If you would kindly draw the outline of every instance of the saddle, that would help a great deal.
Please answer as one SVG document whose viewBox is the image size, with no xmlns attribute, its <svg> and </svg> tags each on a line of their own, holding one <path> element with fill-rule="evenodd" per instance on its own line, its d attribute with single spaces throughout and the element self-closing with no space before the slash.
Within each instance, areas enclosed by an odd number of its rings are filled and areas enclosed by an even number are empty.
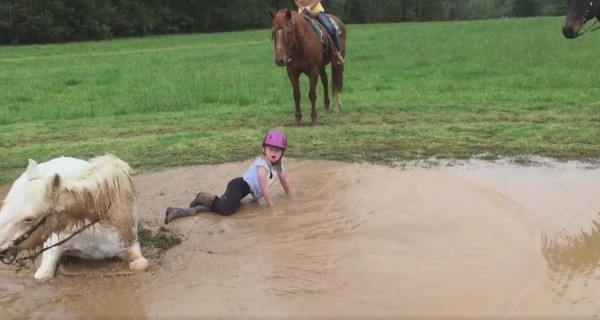
<svg viewBox="0 0 600 320">
<path fill-rule="evenodd" d="M 315 32 L 320 42 L 325 46 L 330 44 L 331 40 L 326 29 L 317 19 L 313 19 L 310 15 L 306 14 L 301 14 L 306 20 Z M 341 35 L 341 31 L 336 21 L 329 16 L 327 16 L 329 20 L 334 27 L 338 35 Z"/>
</svg>

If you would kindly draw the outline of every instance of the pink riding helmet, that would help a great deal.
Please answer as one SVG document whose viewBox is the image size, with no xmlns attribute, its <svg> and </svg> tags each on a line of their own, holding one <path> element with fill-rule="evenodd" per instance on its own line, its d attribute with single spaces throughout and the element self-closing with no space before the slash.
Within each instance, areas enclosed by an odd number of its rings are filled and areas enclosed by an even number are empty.
<svg viewBox="0 0 600 320">
<path fill-rule="evenodd" d="M 266 135 L 263 140 L 263 147 L 266 146 L 270 146 L 283 149 L 284 150 L 286 150 L 288 145 L 288 141 L 286 137 L 282 132 L 275 130 L 273 130 Z"/>
</svg>

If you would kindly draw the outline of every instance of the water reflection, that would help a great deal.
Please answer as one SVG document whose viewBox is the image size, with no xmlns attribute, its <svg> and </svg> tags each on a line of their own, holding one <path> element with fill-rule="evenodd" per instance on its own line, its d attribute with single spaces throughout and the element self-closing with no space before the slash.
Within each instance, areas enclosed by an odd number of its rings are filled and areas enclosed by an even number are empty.
<svg viewBox="0 0 600 320">
<path fill-rule="evenodd" d="M 568 273 L 573 275 L 582 274 L 588 274 L 600 265 L 600 223 L 596 221 L 592 221 L 593 226 L 590 231 L 583 231 L 578 235 L 565 235 L 561 237 L 552 239 L 545 239 L 543 251 L 551 270 L 557 273 Z"/>
</svg>

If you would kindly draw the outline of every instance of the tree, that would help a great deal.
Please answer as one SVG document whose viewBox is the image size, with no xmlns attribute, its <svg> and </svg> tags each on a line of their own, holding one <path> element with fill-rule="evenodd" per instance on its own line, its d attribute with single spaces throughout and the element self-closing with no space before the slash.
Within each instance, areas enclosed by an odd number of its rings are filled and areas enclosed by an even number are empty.
<svg viewBox="0 0 600 320">
<path fill-rule="evenodd" d="M 271 21 L 266 11 L 295 7 L 293 0 L 81 0 L 0 0 L 0 44 L 18 44 L 95 40 L 117 37 L 143 36 L 157 34 L 200 32 L 212 32 L 264 28 L 269 28 Z M 505 15 L 521 16 L 550 15 L 564 15 L 566 11 L 564 0 L 323 0 L 326 11 L 338 16 L 347 23 L 369 23 L 446 20 L 481 19 L 495 18 Z"/>
<path fill-rule="evenodd" d="M 541 4 L 539 0 L 514 0 L 512 8 L 513 10 L 513 15 L 520 17 L 524 17 L 535 16 L 539 14 L 541 10 Z"/>
</svg>

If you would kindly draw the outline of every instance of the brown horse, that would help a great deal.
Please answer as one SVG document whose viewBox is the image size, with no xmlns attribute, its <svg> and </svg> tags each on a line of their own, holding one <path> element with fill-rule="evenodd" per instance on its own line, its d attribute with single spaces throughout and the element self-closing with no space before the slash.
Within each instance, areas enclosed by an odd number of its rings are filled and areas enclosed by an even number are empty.
<svg viewBox="0 0 600 320">
<path fill-rule="evenodd" d="M 286 66 L 287 73 L 292 85 L 296 111 L 295 116 L 295 125 L 300 126 L 302 116 L 300 101 L 301 96 L 299 78 L 302 73 L 306 74 L 309 78 L 309 97 L 312 106 L 311 117 L 311 125 L 317 125 L 316 99 L 316 85 L 320 76 L 324 91 L 324 109 L 329 110 L 328 76 L 325 68 L 332 60 L 333 52 L 332 45 L 329 40 L 323 44 L 309 22 L 300 14 L 289 9 L 283 9 L 275 13 L 268 11 L 273 20 L 272 27 L 272 36 L 275 48 L 275 62 L 277 66 Z M 339 112 L 341 107 L 341 94 L 343 86 L 343 78 L 344 66 L 332 63 L 332 72 L 333 92 L 335 99 L 334 112 Z M 339 38 L 342 48 L 346 48 L 346 30 L 344 24 L 337 17 L 329 15 L 338 26 L 341 32 Z M 328 38 L 326 29 L 318 23 L 323 34 Z"/>
<path fill-rule="evenodd" d="M 564 36 L 568 39 L 573 39 L 588 31 L 580 32 L 586 22 L 594 17 L 598 20 L 600 20 L 600 0 L 568 0 L 568 9 L 565 24 L 562 31 Z"/>
</svg>

